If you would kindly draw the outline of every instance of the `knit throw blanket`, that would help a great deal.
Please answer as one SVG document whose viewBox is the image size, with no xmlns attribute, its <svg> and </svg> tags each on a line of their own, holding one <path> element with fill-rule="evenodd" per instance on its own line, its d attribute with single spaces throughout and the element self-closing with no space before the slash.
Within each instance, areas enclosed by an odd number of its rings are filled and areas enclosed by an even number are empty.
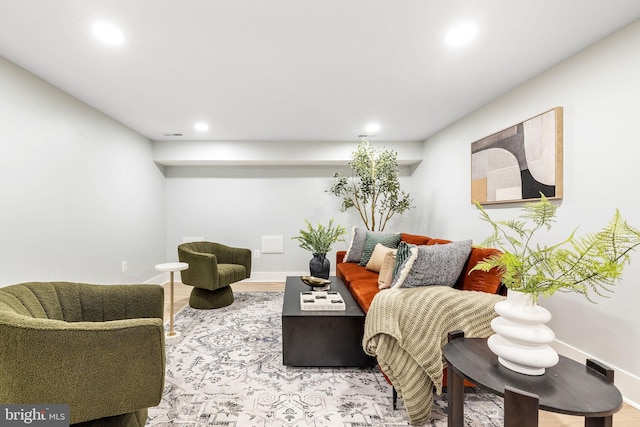
<svg viewBox="0 0 640 427">
<path fill-rule="evenodd" d="M 363 347 L 368 354 L 376 357 L 380 367 L 403 400 L 412 424 L 424 424 L 430 420 L 433 397 L 433 388 L 439 395 L 442 390 L 443 360 L 442 349 L 447 342 L 447 336 L 450 331 L 462 330 L 466 337 L 487 337 L 493 334 L 490 323 L 497 315 L 494 310 L 495 304 L 505 298 L 499 295 L 473 291 L 463 291 L 443 286 L 427 286 L 418 288 L 389 289 L 379 292 L 373 300 L 366 317 Z"/>
</svg>

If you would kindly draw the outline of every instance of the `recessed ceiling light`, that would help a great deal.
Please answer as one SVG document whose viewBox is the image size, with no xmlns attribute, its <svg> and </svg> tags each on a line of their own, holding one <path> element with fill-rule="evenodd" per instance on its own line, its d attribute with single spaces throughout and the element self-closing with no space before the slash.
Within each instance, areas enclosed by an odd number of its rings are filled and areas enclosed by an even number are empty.
<svg viewBox="0 0 640 427">
<path fill-rule="evenodd" d="M 466 22 L 457 25 L 450 30 L 446 35 L 445 38 L 446 43 L 450 46 L 460 46 L 465 44 L 469 42 L 474 39 L 477 33 L 477 27 L 474 23 Z"/>
<path fill-rule="evenodd" d="M 101 41 L 107 44 L 114 45 L 121 44 L 124 40 L 124 34 L 121 29 L 112 23 L 103 21 L 102 22 L 98 22 L 93 25 L 92 30 L 95 36 Z"/>
<path fill-rule="evenodd" d="M 200 132 L 205 132 L 209 130 L 209 125 L 203 122 L 199 122 L 194 125 L 194 127 L 195 129 Z"/>
<path fill-rule="evenodd" d="M 381 127 L 380 124 L 376 123 L 369 123 L 365 128 L 366 132 L 377 132 L 379 131 Z"/>
</svg>

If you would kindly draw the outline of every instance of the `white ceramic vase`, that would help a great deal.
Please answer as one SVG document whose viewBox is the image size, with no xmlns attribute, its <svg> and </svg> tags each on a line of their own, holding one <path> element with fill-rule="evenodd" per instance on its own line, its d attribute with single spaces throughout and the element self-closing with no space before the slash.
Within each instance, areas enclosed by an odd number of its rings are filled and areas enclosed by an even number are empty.
<svg viewBox="0 0 640 427">
<path fill-rule="evenodd" d="M 529 375 L 542 375 L 547 367 L 551 367 L 557 364 L 559 360 L 557 352 L 548 345 L 555 339 L 555 334 L 546 324 L 551 318 L 550 312 L 537 304 L 534 304 L 529 294 L 509 290 L 506 300 L 498 302 L 495 306 L 495 311 L 500 315 L 491 322 L 492 329 L 496 332 L 488 340 L 488 345 L 492 352 L 497 355 L 500 364 L 513 371 Z"/>
</svg>

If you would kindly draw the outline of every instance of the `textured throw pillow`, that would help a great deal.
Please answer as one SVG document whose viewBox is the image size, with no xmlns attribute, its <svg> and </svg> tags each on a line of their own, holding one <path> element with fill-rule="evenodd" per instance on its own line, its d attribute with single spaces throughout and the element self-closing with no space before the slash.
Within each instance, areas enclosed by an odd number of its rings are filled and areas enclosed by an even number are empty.
<svg viewBox="0 0 640 427">
<path fill-rule="evenodd" d="M 374 248 L 374 250 L 365 268 L 372 271 L 379 272 L 386 254 L 390 252 L 396 253 L 396 249 L 390 248 L 385 246 L 378 242 Z"/>
<path fill-rule="evenodd" d="M 371 256 L 376 245 L 379 243 L 389 248 L 396 249 L 400 241 L 401 236 L 400 233 L 389 234 L 385 233 L 373 232 L 367 232 L 366 234 L 364 248 L 362 252 L 362 256 L 359 265 L 366 266 Z"/>
<path fill-rule="evenodd" d="M 396 261 L 391 288 L 397 288 L 402 287 L 403 283 L 410 272 L 418 254 L 418 245 L 409 244 L 397 250 L 396 257 Z M 404 259 L 399 260 L 400 256 Z"/>
<path fill-rule="evenodd" d="M 394 279 L 396 277 L 400 268 L 405 262 L 411 254 L 409 250 L 417 245 L 408 243 L 404 241 L 401 241 L 398 246 L 396 253 L 396 262 L 394 266 L 393 275 Z"/>
<path fill-rule="evenodd" d="M 398 279 L 398 283 L 394 282 L 394 287 L 414 287 L 434 285 L 450 286 L 454 286 L 463 269 L 471 251 L 471 240 L 466 240 L 440 245 L 418 246 L 415 250 L 415 256 L 411 261 L 407 272 L 405 267 Z"/>
<path fill-rule="evenodd" d="M 352 230 L 352 239 L 345 255 L 343 262 L 352 262 L 359 263 L 361 259 L 364 247 L 367 230 L 360 228 L 354 226 Z"/>
<path fill-rule="evenodd" d="M 380 270 L 378 278 L 378 286 L 380 290 L 386 289 L 390 288 L 393 280 L 393 272 L 396 260 L 396 255 L 394 251 L 386 252 Z"/>
</svg>

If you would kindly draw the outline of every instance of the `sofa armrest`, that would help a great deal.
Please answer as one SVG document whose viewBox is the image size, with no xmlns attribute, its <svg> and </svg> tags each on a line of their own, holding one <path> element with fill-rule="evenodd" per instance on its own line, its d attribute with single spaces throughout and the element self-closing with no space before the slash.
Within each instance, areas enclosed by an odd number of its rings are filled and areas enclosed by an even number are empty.
<svg viewBox="0 0 640 427">
<path fill-rule="evenodd" d="M 0 388 L 0 402 L 22 404 L 70 404 L 70 423 L 74 423 L 131 412 L 140 409 L 155 406 L 161 401 L 164 384 L 165 356 L 163 321 L 158 318 L 133 319 L 104 322 L 67 322 L 56 320 L 33 318 L 2 310 L 0 314 Z"/>
<path fill-rule="evenodd" d="M 344 259 L 346 255 L 346 250 L 336 251 L 336 264 L 339 264 L 344 262 Z"/>
</svg>

